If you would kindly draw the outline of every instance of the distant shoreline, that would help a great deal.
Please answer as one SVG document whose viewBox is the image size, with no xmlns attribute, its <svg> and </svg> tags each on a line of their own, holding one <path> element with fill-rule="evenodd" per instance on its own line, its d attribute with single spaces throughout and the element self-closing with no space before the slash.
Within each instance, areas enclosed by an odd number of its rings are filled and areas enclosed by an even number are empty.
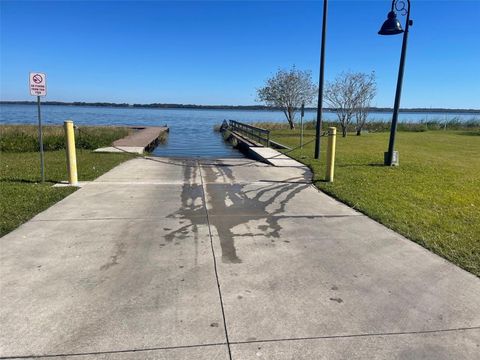
<svg viewBox="0 0 480 360">
<path fill-rule="evenodd" d="M 142 108 L 165 109 L 186 109 L 221 110 L 251 110 L 276 111 L 281 110 L 280 108 L 264 106 L 262 105 L 207 105 L 185 104 L 166 104 L 162 103 L 142 104 L 113 103 L 103 102 L 72 102 L 46 101 L 42 105 L 76 106 L 102 107 L 121 108 Z M 401 108 L 400 112 L 419 113 L 455 113 L 476 114 L 480 114 L 480 109 L 461 109 L 439 108 Z M 0 104 L 21 105 L 35 105 L 36 101 L 0 101 Z M 394 110 L 390 108 L 373 107 L 369 109 L 372 112 L 390 112 Z M 335 109 L 327 108 L 323 110 L 330 112 L 335 111 Z M 305 110 L 316 110 L 316 107 L 310 107 Z"/>
</svg>

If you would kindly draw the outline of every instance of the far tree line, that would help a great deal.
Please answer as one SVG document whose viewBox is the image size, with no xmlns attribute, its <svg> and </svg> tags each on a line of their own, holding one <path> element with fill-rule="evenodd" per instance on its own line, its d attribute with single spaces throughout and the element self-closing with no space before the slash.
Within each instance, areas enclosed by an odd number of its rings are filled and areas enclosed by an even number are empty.
<svg viewBox="0 0 480 360">
<path fill-rule="evenodd" d="M 80 106 L 103 107 L 134 108 L 152 108 L 175 109 L 184 109 L 182 108 L 195 109 L 222 110 L 265 110 L 269 111 L 276 110 L 281 110 L 280 108 L 261 105 L 208 105 L 186 104 L 159 103 L 141 104 L 118 103 L 104 102 L 75 102 L 53 101 L 43 101 L 42 105 L 69 106 Z M 480 109 L 445 108 L 436 108 L 430 107 L 428 108 L 401 108 L 399 112 L 426 113 L 449 113 L 480 114 Z M 4 104 L 11 105 L 37 105 L 36 101 L 0 100 L 0 105 Z M 369 112 L 390 112 L 393 108 L 383 107 L 370 107 Z M 311 104 L 311 106 L 306 106 L 305 110 L 316 110 L 316 104 Z M 332 108 L 324 108 L 325 111 L 330 112 L 336 111 Z"/>
<path fill-rule="evenodd" d="M 360 136 L 364 126 L 367 121 L 372 101 L 376 94 L 376 81 L 374 72 L 368 74 L 360 72 L 342 72 L 333 81 L 325 83 L 324 100 L 329 107 L 335 112 L 344 137 L 346 136 L 349 125 L 354 121 L 356 134 Z M 318 88 L 312 80 L 310 71 L 300 70 L 295 67 L 287 70 L 281 69 L 273 76 L 266 80 L 265 85 L 257 90 L 258 101 L 264 102 L 268 106 L 280 108 L 284 113 L 291 129 L 295 129 L 295 118 L 302 104 L 310 105 L 317 98 Z"/>
</svg>

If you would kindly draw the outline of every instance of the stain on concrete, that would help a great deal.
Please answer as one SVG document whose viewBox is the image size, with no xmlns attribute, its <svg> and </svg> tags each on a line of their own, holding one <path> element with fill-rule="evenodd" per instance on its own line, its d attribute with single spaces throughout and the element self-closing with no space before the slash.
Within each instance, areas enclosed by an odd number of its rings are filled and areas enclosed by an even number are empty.
<svg viewBox="0 0 480 360">
<path fill-rule="evenodd" d="M 338 303 L 343 303 L 343 299 L 339 298 L 330 298 L 330 300 Z"/>
<path fill-rule="evenodd" d="M 266 182 L 264 186 L 249 189 L 247 184 L 236 183 L 232 168 L 220 161 L 213 164 L 196 164 L 192 161 L 186 161 L 184 168 L 184 182 L 181 194 L 181 208 L 168 217 L 181 219 L 181 227 L 168 233 L 165 238 L 169 242 L 182 240 L 193 235 L 198 243 L 198 226 L 205 223 L 207 213 L 204 194 L 209 206 L 209 220 L 210 226 L 215 228 L 220 241 L 222 262 L 233 264 L 242 263 L 235 246 L 235 240 L 244 237 L 265 236 L 271 238 L 272 246 L 275 240 L 280 237 L 281 226 L 278 221 L 283 217 L 278 215 L 284 212 L 287 203 L 310 184 L 289 182 L 289 181 L 278 183 Z M 204 186 L 194 183 L 200 173 L 204 178 Z M 249 231 L 242 233 L 238 232 L 238 225 L 245 225 Z M 254 226 L 248 226 L 248 224 L 261 222 Z M 269 209 L 275 204 L 276 209 Z"/>
<path fill-rule="evenodd" d="M 287 204 L 297 193 L 310 185 L 293 183 L 267 183 L 263 186 L 254 190 L 248 189 L 248 185 L 235 183 L 232 167 L 224 166 L 206 166 L 201 169 L 205 172 L 207 197 L 210 208 L 210 224 L 216 228 L 222 249 L 222 262 L 227 263 L 238 263 L 242 262 L 237 254 L 234 241 L 242 237 L 251 237 L 256 235 L 269 237 L 274 239 L 279 238 L 281 229 L 278 219 L 275 215 L 284 212 Z M 243 233 L 234 233 L 234 228 L 240 225 L 259 220 L 264 220 L 267 224 L 259 225 L 257 229 Z M 266 209 L 279 199 L 283 195 L 276 210 Z M 217 183 L 220 178 L 223 183 Z"/>
<path fill-rule="evenodd" d="M 125 245 L 124 243 L 120 243 L 116 245 L 114 254 L 111 256 L 109 261 L 100 267 L 100 270 L 104 271 L 116 265 L 118 265 L 118 260 L 126 254 Z"/>
<path fill-rule="evenodd" d="M 199 240 L 198 235 L 200 225 L 205 225 L 205 205 L 203 199 L 203 190 L 201 185 L 195 184 L 195 179 L 197 178 L 199 169 L 195 161 L 191 160 L 185 160 L 183 168 L 184 174 L 184 182 L 182 188 L 180 209 L 166 217 L 171 218 L 178 219 L 181 226 L 177 229 L 172 230 L 165 235 L 165 240 L 168 244 L 174 242 L 174 245 L 180 245 L 180 241 L 193 237 L 195 248 L 195 256 L 194 265 L 198 265 L 198 244 Z"/>
</svg>

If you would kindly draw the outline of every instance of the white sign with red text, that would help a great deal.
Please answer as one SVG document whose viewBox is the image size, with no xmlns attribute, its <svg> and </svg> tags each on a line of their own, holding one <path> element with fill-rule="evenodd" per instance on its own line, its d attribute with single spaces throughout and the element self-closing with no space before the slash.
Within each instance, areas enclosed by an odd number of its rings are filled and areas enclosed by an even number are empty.
<svg viewBox="0 0 480 360">
<path fill-rule="evenodd" d="M 46 96 L 47 91 L 46 82 L 46 74 L 42 73 L 35 72 L 31 72 L 29 77 L 29 81 L 30 93 L 33 96 Z"/>
</svg>

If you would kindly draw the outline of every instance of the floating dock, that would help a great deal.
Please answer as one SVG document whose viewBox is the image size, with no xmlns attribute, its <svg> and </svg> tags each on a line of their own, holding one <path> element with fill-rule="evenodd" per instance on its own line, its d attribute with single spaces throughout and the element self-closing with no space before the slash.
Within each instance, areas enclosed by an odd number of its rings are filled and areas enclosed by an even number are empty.
<svg viewBox="0 0 480 360">
<path fill-rule="evenodd" d="M 152 151 L 157 146 L 161 135 L 169 131 L 169 127 L 132 127 L 131 129 L 135 130 L 133 133 L 121 139 L 114 141 L 111 147 L 100 148 L 95 150 L 95 152 L 124 152 L 140 154 Z"/>
</svg>

